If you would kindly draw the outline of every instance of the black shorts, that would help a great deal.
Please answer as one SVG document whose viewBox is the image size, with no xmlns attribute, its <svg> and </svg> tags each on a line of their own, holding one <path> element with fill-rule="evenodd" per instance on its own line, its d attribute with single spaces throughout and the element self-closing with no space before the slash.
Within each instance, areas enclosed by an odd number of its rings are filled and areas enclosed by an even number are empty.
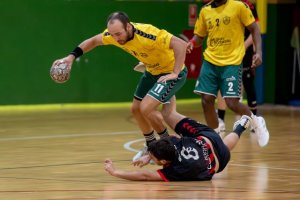
<svg viewBox="0 0 300 200">
<path fill-rule="evenodd" d="M 230 159 L 230 152 L 228 148 L 224 143 L 221 137 L 212 129 L 205 125 L 199 123 L 192 119 L 188 118 L 184 118 L 176 125 L 175 129 L 176 133 L 181 134 L 182 136 L 195 138 L 199 136 L 203 136 L 209 139 L 211 142 L 213 146 L 214 150 L 219 162 L 219 168 L 217 172 L 221 172 L 227 165 Z"/>
</svg>

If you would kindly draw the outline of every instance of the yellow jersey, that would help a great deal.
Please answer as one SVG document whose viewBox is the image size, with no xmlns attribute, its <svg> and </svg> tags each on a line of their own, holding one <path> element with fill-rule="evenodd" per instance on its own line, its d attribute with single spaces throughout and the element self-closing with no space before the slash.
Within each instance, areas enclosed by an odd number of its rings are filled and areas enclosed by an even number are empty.
<svg viewBox="0 0 300 200">
<path fill-rule="evenodd" d="M 204 53 L 204 58 L 209 62 L 215 65 L 219 66 L 236 65 L 241 65 L 243 57 L 245 53 L 244 39 L 244 35 L 245 27 L 255 22 L 255 19 L 248 5 L 242 2 L 234 0 L 227 0 L 227 2 L 220 6 L 216 7 L 214 1 L 202 7 L 198 18 L 196 22 L 194 30 L 194 34 L 203 37 L 207 36 L 207 47 Z"/>
<path fill-rule="evenodd" d="M 140 61 L 144 63 L 147 71 L 153 75 L 158 75 L 164 73 L 169 73 L 173 72 L 175 61 L 174 51 L 170 47 L 170 42 L 173 35 L 165 30 L 157 28 L 149 24 L 134 23 L 132 21 L 133 29 L 134 34 L 133 39 L 129 40 L 126 44 L 122 45 L 117 42 L 113 38 L 109 33 L 107 29 L 103 31 L 102 36 L 102 41 L 104 45 L 114 45 L 120 48 L 129 53 L 135 57 Z"/>
</svg>

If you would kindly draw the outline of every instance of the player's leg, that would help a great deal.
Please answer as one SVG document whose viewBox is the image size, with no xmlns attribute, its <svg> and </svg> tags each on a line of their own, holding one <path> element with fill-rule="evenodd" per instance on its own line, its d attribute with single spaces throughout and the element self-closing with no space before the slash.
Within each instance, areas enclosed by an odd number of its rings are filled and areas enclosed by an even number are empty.
<svg viewBox="0 0 300 200">
<path fill-rule="evenodd" d="M 140 129 L 144 134 L 149 133 L 153 131 L 153 129 L 150 123 L 142 114 L 140 108 L 141 101 L 136 99 L 133 99 L 133 102 L 131 107 L 131 111 Z"/>
<path fill-rule="evenodd" d="M 239 102 L 240 91 L 242 75 L 241 66 L 228 66 L 224 68 L 223 69 L 222 78 L 223 82 L 221 87 L 222 93 L 228 107 L 228 108 L 241 115 L 246 115 L 252 118 L 253 119 L 251 124 L 257 134 L 259 141 L 258 141 L 260 146 L 266 146 L 269 140 L 269 133 L 266 126 L 265 120 L 261 117 L 256 117 L 250 110 L 247 106 Z"/>
<path fill-rule="evenodd" d="M 201 94 L 202 100 L 202 106 L 207 124 L 210 128 L 217 129 L 218 127 L 218 119 L 217 114 L 216 114 L 214 105 L 218 90 L 219 90 L 218 76 L 219 76 L 217 71 L 219 67 L 213 65 L 205 60 L 204 60 L 202 65 L 200 74 L 196 83 L 195 90 L 193 91 L 197 94 Z"/>
<path fill-rule="evenodd" d="M 215 107 L 214 106 L 216 97 L 212 95 L 206 94 L 201 94 L 202 100 L 202 106 L 205 118 L 206 121 L 208 126 L 214 129 L 218 129 L 218 124 L 219 124 L 217 115 L 215 111 Z M 216 131 L 219 132 L 219 130 Z"/>
<path fill-rule="evenodd" d="M 220 130 L 220 134 L 223 135 L 225 135 L 226 128 L 225 125 L 225 120 L 226 106 L 227 108 L 225 100 L 222 97 L 220 91 L 218 92 L 217 101 L 217 106 L 218 122 L 219 122 L 218 129 Z"/>
<path fill-rule="evenodd" d="M 248 69 L 243 72 L 243 83 L 245 91 L 247 95 L 247 100 L 248 106 L 253 114 L 256 115 L 257 111 L 256 93 L 255 88 L 254 80 L 255 76 L 255 69 Z"/>
<path fill-rule="evenodd" d="M 161 137 L 163 137 L 167 136 L 167 132 L 166 128 L 162 129 L 162 123 L 163 119 L 157 118 L 156 119 L 152 112 L 153 111 L 159 106 L 157 105 L 163 104 L 162 112 L 164 119 L 168 121 L 169 113 L 173 111 L 171 110 L 176 110 L 176 102 L 175 93 L 184 85 L 186 78 L 187 74 L 187 70 L 185 67 L 179 74 L 177 79 L 168 81 L 164 83 L 158 83 L 156 82 L 152 88 L 151 88 L 146 96 L 143 100 L 141 106 L 142 112 L 147 119 L 149 120 L 153 127 Z M 157 80 L 160 76 L 156 76 Z"/>
<path fill-rule="evenodd" d="M 241 93 L 242 79 L 242 65 L 235 65 L 231 66 L 227 66 L 222 69 L 222 75 L 221 94 L 222 94 L 229 109 L 240 115 L 246 115 L 251 116 L 252 113 L 250 111 L 247 106 L 239 102 L 240 97 Z"/>
<path fill-rule="evenodd" d="M 143 99 L 141 103 L 140 108 L 142 114 L 144 118 L 148 120 L 153 128 L 157 133 L 163 132 L 166 128 L 164 124 L 163 123 L 163 118 L 161 114 L 159 115 L 156 113 L 159 112 L 155 109 L 162 103 L 160 102 L 148 95 L 146 95 Z"/>
<path fill-rule="evenodd" d="M 141 103 L 143 99 L 152 86 L 155 82 L 155 80 L 152 80 L 150 74 L 146 71 L 141 77 L 134 94 L 134 98 L 133 103 L 131 109 L 131 111 L 145 139 L 146 143 L 145 147 L 134 156 L 133 159 L 134 160 L 142 156 L 147 153 L 147 145 L 153 141 L 157 140 L 156 139 L 154 132 L 154 130 L 151 124 L 147 118 L 145 118 L 141 111 Z M 156 114 L 160 115 L 162 114 L 158 113 Z"/>
</svg>

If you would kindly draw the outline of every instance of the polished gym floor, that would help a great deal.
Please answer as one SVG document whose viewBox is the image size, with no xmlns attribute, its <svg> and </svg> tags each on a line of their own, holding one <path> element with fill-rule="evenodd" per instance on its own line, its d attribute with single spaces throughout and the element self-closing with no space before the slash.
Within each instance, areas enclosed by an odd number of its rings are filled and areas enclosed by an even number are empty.
<svg viewBox="0 0 300 200">
<path fill-rule="evenodd" d="M 137 150 L 143 146 L 143 139 L 131 114 L 129 104 L 118 106 L 112 104 L 107 106 L 65 106 L 29 108 L 5 108 L 0 111 L 0 200 L 35 200 L 39 199 L 52 200 L 140 199 L 250 199 L 300 199 L 300 108 L 280 106 L 259 106 L 259 114 L 265 117 L 270 134 L 270 141 L 268 146 L 264 148 L 258 147 L 254 135 L 248 131 L 243 134 L 239 143 L 232 153 L 232 159 L 224 171 L 214 176 L 213 181 L 197 182 L 137 182 L 124 180 L 108 175 L 103 168 L 103 163 L 106 158 L 110 158 L 115 162 L 115 167 L 130 170 L 136 170 L 131 164 L 131 160 Z M 178 103 L 178 112 L 204 122 L 200 101 L 192 102 Z M 226 118 L 226 128 L 229 132 L 235 119 L 234 114 L 228 110 Z M 151 165 L 144 168 L 157 170 L 158 166 Z"/>
</svg>

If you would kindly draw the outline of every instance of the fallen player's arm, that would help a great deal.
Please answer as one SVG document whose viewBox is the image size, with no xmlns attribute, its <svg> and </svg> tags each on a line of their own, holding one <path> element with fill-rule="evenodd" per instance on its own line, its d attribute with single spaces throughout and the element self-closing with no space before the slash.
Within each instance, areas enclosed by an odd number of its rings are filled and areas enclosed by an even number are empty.
<svg viewBox="0 0 300 200">
<path fill-rule="evenodd" d="M 111 160 L 107 159 L 104 164 L 105 165 L 104 167 L 107 172 L 113 176 L 124 179 L 128 180 L 139 181 L 161 181 L 163 180 L 157 171 L 153 170 L 144 170 L 128 171 L 115 169 Z"/>
</svg>

